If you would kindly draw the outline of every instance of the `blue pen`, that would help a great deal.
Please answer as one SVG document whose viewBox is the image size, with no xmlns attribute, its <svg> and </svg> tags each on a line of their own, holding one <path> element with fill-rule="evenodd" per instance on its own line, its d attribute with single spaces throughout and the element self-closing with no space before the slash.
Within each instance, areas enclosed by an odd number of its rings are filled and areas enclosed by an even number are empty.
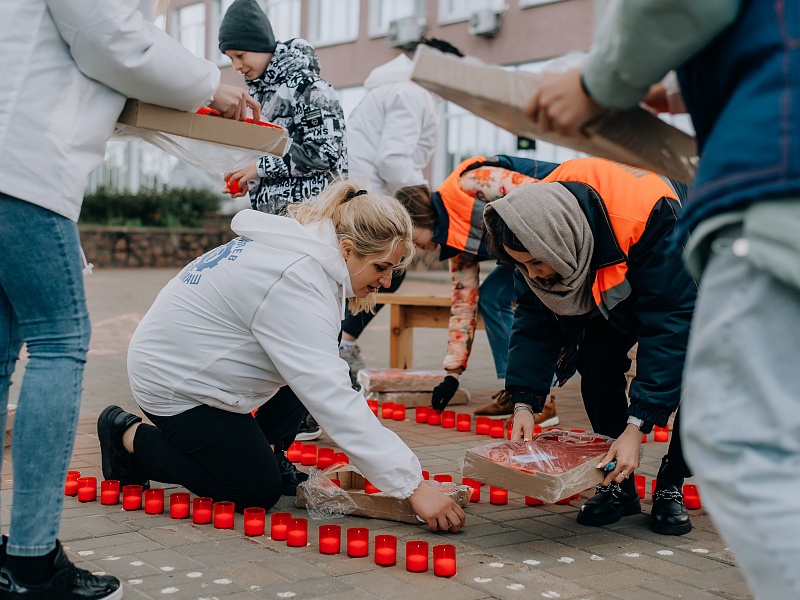
<svg viewBox="0 0 800 600">
<path fill-rule="evenodd" d="M 612 471 L 616 468 L 617 464 L 617 460 L 613 460 L 608 463 L 607 463 L 603 469 L 606 472 L 610 472 Z"/>
</svg>

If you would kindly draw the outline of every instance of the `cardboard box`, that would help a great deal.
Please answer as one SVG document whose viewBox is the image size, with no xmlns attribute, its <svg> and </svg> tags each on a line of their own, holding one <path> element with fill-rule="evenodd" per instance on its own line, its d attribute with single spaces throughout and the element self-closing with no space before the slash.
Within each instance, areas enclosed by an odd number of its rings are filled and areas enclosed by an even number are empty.
<svg viewBox="0 0 800 600">
<path fill-rule="evenodd" d="M 388 402 L 405 404 L 407 407 L 426 406 L 430 406 L 431 402 L 431 391 L 427 392 L 369 392 L 368 398 L 378 400 L 379 403 Z M 464 405 L 469 403 L 471 397 L 469 391 L 459 388 L 447 406 L 458 405 Z"/>
<path fill-rule="evenodd" d="M 273 124 L 257 125 L 209 115 L 196 114 L 148 104 L 129 98 L 118 120 L 120 124 L 234 147 L 260 151 L 266 154 L 281 156 L 289 149 L 290 141 L 286 129 Z"/>
<path fill-rule="evenodd" d="M 518 136 L 546 141 L 592 155 L 648 169 L 685 183 L 692 182 L 698 161 L 696 141 L 693 137 L 666 123 L 641 107 L 625 111 L 610 111 L 586 127 L 586 132 L 591 136 L 584 141 L 542 132 L 522 113 L 522 109 L 532 96 L 538 85 L 537 79 L 530 73 L 506 70 L 501 67 L 479 64 L 476 60 L 443 53 L 428 46 L 419 45 L 415 53 L 411 79 L 426 88 L 482 118 Z"/>
<path fill-rule="evenodd" d="M 540 499 L 548 503 L 553 503 L 600 484 L 605 474 L 596 466 L 610 448 L 613 439 L 593 433 L 574 433 L 562 431 L 552 431 L 537 435 L 530 441 L 504 441 L 486 445 L 466 451 L 462 471 L 463 476 L 514 492 Z"/>
<path fill-rule="evenodd" d="M 380 392 L 432 392 L 435 387 L 441 383 L 448 374 L 445 370 L 417 370 L 395 369 L 361 369 L 356 377 L 365 395 Z"/>
<path fill-rule="evenodd" d="M 380 494 L 365 494 L 364 489 L 364 479 L 362 475 L 352 470 L 339 470 L 329 473 L 325 471 L 327 477 L 339 480 L 341 489 L 355 504 L 347 514 L 355 515 L 413 524 L 421 524 L 407 499 L 400 499 Z M 459 506 L 464 507 L 469 503 L 470 490 L 468 486 L 430 481 L 428 483 L 441 489 L 455 501 Z M 314 492 L 315 481 L 314 476 L 297 487 L 296 505 L 301 508 L 308 508 L 309 497 L 318 499 L 319 495 Z M 317 510 L 326 510 L 325 502 L 316 501 Z M 337 512 L 339 502 L 332 498 L 333 512 Z M 316 477 L 326 476 L 317 472 Z"/>
</svg>

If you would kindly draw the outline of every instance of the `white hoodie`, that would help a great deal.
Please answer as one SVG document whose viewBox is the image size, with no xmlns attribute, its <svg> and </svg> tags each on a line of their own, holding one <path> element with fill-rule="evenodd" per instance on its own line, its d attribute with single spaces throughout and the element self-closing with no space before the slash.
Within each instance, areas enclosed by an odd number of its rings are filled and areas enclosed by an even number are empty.
<svg viewBox="0 0 800 600">
<path fill-rule="evenodd" d="M 363 474 L 381 490 L 395 497 L 407 498 L 422 480 L 419 460 L 395 433 L 383 427 L 370 410 L 362 395 L 351 388 L 347 364 L 338 355 L 338 338 L 346 295 L 352 295 L 349 274 L 331 221 L 304 227 L 294 220 L 247 209 L 235 215 L 231 228 L 241 236 L 193 261 L 165 286 L 133 335 L 128 354 L 128 370 L 133 395 L 143 410 L 158 416 L 172 416 L 203 404 L 231 412 L 248 413 L 270 399 L 280 387 L 288 384 L 334 442 L 344 450 Z"/>
<path fill-rule="evenodd" d="M 427 184 L 423 172 L 435 150 L 438 124 L 436 96 L 411 81 L 412 61 L 402 53 L 391 61 L 372 70 L 364 84 L 370 91 L 351 113 L 347 121 L 349 173 L 349 178 L 369 182 L 375 193 L 389 195 L 406 186 Z"/>
</svg>

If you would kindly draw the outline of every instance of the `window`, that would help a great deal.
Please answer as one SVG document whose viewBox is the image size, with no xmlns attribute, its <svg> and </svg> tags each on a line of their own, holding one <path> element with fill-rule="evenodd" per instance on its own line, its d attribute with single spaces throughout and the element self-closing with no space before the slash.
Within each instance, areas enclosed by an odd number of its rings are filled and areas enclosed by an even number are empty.
<svg viewBox="0 0 800 600">
<path fill-rule="evenodd" d="M 287 41 L 300 36 L 301 14 L 301 0 L 258 0 L 259 4 L 268 16 L 275 36 L 278 41 Z M 212 8 L 213 12 L 215 37 L 214 42 L 215 49 L 212 53 L 219 65 L 230 65 L 230 59 L 218 50 L 218 32 L 223 16 L 234 0 L 214 0 Z"/>
<path fill-rule="evenodd" d="M 309 41 L 316 46 L 325 46 L 358 40 L 359 30 L 359 0 L 309 0 Z"/>
<path fill-rule="evenodd" d="M 383 36 L 387 35 L 391 21 L 405 17 L 416 16 L 420 22 L 424 23 L 425 19 L 425 0 L 370 0 L 369 11 L 369 35 L 373 37 Z"/>
<path fill-rule="evenodd" d="M 205 41 L 205 25 L 206 9 L 204 3 L 196 3 L 176 9 L 173 14 L 171 33 L 179 42 L 197 56 L 205 58 L 206 54 Z"/>
<path fill-rule="evenodd" d="M 505 9 L 505 4 L 504 0 L 439 0 L 439 23 L 450 23 L 460 21 L 468 20 L 473 12 L 483 9 L 493 9 L 499 12 Z"/>
</svg>

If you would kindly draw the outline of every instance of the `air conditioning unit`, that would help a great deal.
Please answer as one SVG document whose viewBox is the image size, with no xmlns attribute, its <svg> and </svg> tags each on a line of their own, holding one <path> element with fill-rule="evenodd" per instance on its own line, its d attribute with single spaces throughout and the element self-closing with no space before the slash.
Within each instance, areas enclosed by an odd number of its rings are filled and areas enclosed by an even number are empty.
<svg viewBox="0 0 800 600">
<path fill-rule="evenodd" d="M 417 16 L 409 16 L 403 18 L 397 19 L 390 22 L 388 36 L 389 46 L 409 50 L 413 50 L 421 40 L 423 36 L 425 28 L 421 25 Z"/>
<path fill-rule="evenodd" d="M 498 34 L 502 20 L 502 14 L 492 9 L 482 9 L 472 13 L 469 20 L 468 31 L 471 35 L 481 36 L 490 38 L 494 37 Z"/>
</svg>

